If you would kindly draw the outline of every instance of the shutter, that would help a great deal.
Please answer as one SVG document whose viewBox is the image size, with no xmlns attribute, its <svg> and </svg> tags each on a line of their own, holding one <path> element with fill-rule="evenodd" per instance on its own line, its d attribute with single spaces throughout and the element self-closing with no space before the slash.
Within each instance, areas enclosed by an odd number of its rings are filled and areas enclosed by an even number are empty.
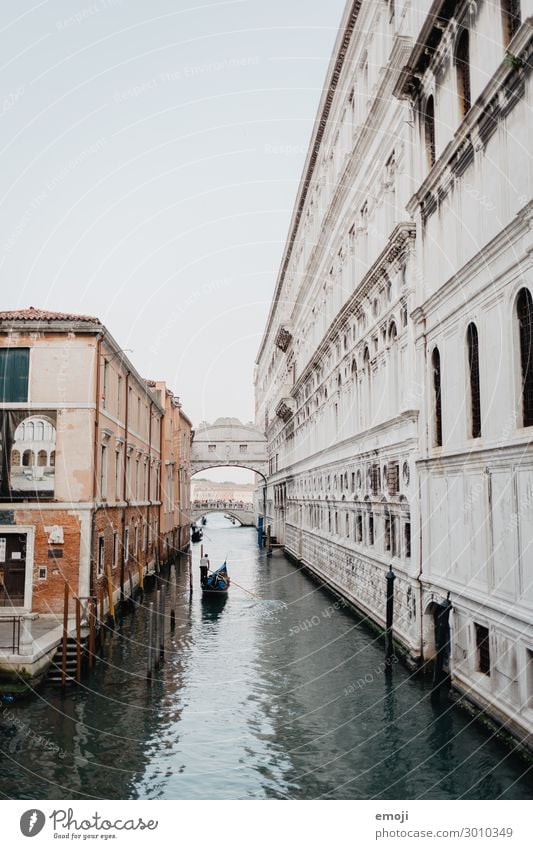
<svg viewBox="0 0 533 849">
<path fill-rule="evenodd" d="M 8 348 L 0 351 L 0 401 L 17 403 L 28 402 L 29 348 Z"/>
</svg>

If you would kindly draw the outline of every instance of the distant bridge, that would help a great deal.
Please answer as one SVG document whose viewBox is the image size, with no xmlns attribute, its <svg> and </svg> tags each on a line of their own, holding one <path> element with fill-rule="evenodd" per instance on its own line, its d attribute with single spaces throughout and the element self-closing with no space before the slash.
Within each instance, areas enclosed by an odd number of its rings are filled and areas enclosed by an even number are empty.
<svg viewBox="0 0 533 849">
<path fill-rule="evenodd" d="M 195 429 L 191 447 L 191 474 L 194 475 L 207 469 L 223 466 L 245 468 L 252 470 L 261 476 L 266 480 L 268 473 L 267 437 L 252 423 L 244 424 L 235 418 L 219 418 L 212 425 L 204 421 Z"/>
<path fill-rule="evenodd" d="M 231 504 L 228 502 L 194 502 L 191 508 L 191 522 L 199 522 L 202 516 L 216 512 L 235 519 L 243 526 L 251 526 L 255 525 L 255 514 L 253 504 Z"/>
</svg>

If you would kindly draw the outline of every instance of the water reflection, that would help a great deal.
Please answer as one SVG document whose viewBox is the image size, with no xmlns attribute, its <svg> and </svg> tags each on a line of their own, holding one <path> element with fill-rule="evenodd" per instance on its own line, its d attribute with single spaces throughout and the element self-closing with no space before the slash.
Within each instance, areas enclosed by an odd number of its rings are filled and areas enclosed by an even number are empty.
<svg viewBox="0 0 533 849">
<path fill-rule="evenodd" d="M 385 671 L 382 643 L 278 551 L 269 560 L 257 549 L 255 531 L 225 526 L 224 518 L 210 516 L 206 533 L 212 563 L 227 558 L 232 582 L 228 598 L 201 600 L 197 545 L 194 550 L 194 596 L 190 598 L 186 563 L 168 575 L 164 662 L 149 687 L 146 680 L 147 594 L 142 607 L 122 620 L 106 642 L 104 657 L 82 687 L 62 693 L 46 687 L 32 700 L 0 711 L 0 735 L 3 765 L 0 791 L 13 798 L 394 798 L 530 798 L 532 787 L 525 764 L 451 704 L 431 705 L 429 688 L 398 664 Z M 175 628 L 170 627 L 170 602 L 175 596 Z M 31 732 L 59 748 L 49 750 Z"/>
</svg>

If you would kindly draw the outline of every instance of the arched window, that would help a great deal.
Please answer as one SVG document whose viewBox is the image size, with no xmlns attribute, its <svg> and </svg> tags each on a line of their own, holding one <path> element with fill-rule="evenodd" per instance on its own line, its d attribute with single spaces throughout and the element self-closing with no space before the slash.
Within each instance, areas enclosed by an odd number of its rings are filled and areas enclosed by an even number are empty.
<svg viewBox="0 0 533 849">
<path fill-rule="evenodd" d="M 435 148 L 435 125 L 434 102 L 433 96 L 430 96 L 426 103 L 424 115 L 424 137 L 428 168 L 430 168 L 434 165 L 436 157 Z"/>
<path fill-rule="evenodd" d="M 460 116 L 461 120 L 465 117 L 471 106 L 470 66 L 469 32 L 467 29 L 463 29 L 456 46 L 456 56 L 457 78 Z"/>
<path fill-rule="evenodd" d="M 475 324 L 470 323 L 467 329 L 468 364 L 469 370 L 470 392 L 470 430 L 472 439 L 481 437 L 481 414 L 480 391 L 479 360 L 479 346 L 477 329 Z"/>
<path fill-rule="evenodd" d="M 19 451 L 17 450 L 13 450 L 11 456 L 11 465 L 15 467 L 19 467 L 21 464 L 21 456 Z"/>
<path fill-rule="evenodd" d="M 520 0 L 502 0 L 501 5 L 502 18 L 503 40 L 504 47 L 506 48 L 521 25 L 521 7 Z"/>
<path fill-rule="evenodd" d="M 434 418 L 434 446 L 442 446 L 442 417 L 441 394 L 441 371 L 440 356 L 438 348 L 434 348 L 432 356 L 433 386 L 433 392 L 434 408 L 433 412 Z"/>
<path fill-rule="evenodd" d="M 55 467 L 55 462 L 56 452 L 54 451 L 52 451 L 50 455 L 50 465 L 51 467 Z"/>
<path fill-rule="evenodd" d="M 524 288 L 519 291 L 517 302 L 517 315 L 518 321 L 522 386 L 522 423 L 525 428 L 533 425 L 533 364 L 532 360 L 533 354 L 533 300 L 529 290 Z"/>
<path fill-rule="evenodd" d="M 39 467 L 43 467 L 47 465 L 47 455 L 46 451 L 42 450 L 38 452 L 37 457 L 37 464 Z"/>
<path fill-rule="evenodd" d="M 28 449 L 24 451 L 22 461 L 22 465 L 26 467 L 35 465 L 34 464 L 34 456 L 33 452 Z"/>
</svg>

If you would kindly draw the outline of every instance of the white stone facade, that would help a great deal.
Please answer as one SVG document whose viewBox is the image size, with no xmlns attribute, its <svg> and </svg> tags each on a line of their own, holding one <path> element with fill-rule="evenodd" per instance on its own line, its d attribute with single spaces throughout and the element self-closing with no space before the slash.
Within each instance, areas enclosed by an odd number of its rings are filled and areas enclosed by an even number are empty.
<svg viewBox="0 0 533 849">
<path fill-rule="evenodd" d="M 517 301 L 524 286 L 532 293 L 532 170 L 526 139 L 531 136 L 532 2 L 348 2 L 326 81 L 256 369 L 257 424 L 266 427 L 269 451 L 268 520 L 286 549 L 381 626 L 385 622 L 386 572 L 391 564 L 395 574 L 394 637 L 419 662 L 433 659 L 435 652 L 435 612 L 449 595 L 452 604 L 450 673 L 456 686 L 523 737 L 531 730 L 533 714 L 533 571 L 528 553 L 533 539 L 533 455 L 529 446 L 532 430 L 523 411 L 526 376 Z"/>
</svg>

